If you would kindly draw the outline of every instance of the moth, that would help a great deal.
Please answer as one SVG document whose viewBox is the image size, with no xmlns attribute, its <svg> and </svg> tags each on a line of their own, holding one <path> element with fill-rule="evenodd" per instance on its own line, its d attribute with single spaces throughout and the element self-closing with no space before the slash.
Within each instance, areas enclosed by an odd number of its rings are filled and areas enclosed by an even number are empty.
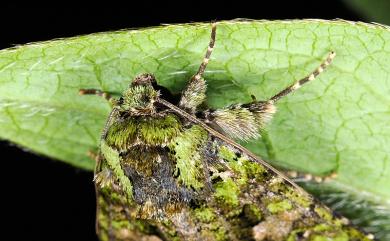
<svg viewBox="0 0 390 241">
<path fill-rule="evenodd" d="M 120 98 L 116 100 L 103 91 L 94 89 L 81 89 L 80 94 L 96 94 L 104 97 L 112 103 L 113 107 L 103 130 L 98 153 L 96 157 L 95 181 L 97 201 L 96 228 L 98 237 L 103 241 L 124 240 L 134 241 L 209 240 L 297 241 L 312 240 L 369 240 L 373 237 L 360 231 L 352 226 L 347 219 L 333 214 L 331 210 L 319 202 L 279 171 L 234 141 L 260 138 L 260 132 L 271 119 L 276 110 L 275 106 L 278 100 L 316 78 L 333 60 L 336 54 L 332 51 L 322 64 L 311 73 L 302 79 L 297 81 L 267 100 L 261 101 L 254 99 L 248 103 L 233 104 L 221 109 L 211 110 L 205 105 L 206 95 L 206 82 L 203 76 L 213 50 L 216 38 L 216 24 L 213 23 L 210 41 L 204 58 L 198 70 L 189 81 L 177 102 L 172 102 L 169 91 L 158 85 L 155 77 L 148 73 L 136 76 Z"/>
</svg>

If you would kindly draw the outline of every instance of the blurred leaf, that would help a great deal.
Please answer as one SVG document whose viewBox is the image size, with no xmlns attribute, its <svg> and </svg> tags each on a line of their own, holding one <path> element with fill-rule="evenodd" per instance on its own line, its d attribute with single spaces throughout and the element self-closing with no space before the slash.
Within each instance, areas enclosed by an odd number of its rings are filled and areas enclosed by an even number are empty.
<svg viewBox="0 0 390 241">
<path fill-rule="evenodd" d="M 337 171 L 338 178 L 329 185 L 362 200 L 367 200 L 390 210 L 390 151 L 388 147 L 390 140 L 390 29 L 380 26 L 342 21 L 303 20 L 299 21 L 228 21 L 219 23 L 216 47 L 207 70 L 209 104 L 215 108 L 233 103 L 250 101 L 252 93 L 259 99 L 266 99 L 297 79 L 301 78 L 314 69 L 326 56 L 331 49 L 338 53 L 333 65 L 316 80 L 278 103 L 279 110 L 267 131 L 266 139 L 246 144 L 253 151 L 276 166 L 314 173 L 319 175 Z M 178 94 L 200 63 L 208 42 L 210 30 L 210 24 L 192 24 L 188 25 L 176 25 L 135 30 L 101 33 L 16 47 L 0 51 L 0 137 L 19 144 L 34 151 L 92 171 L 94 162 L 85 155 L 89 149 L 96 149 L 101 131 L 110 109 L 109 104 L 103 99 L 93 96 L 78 96 L 79 88 L 96 88 L 119 93 L 124 90 L 135 75 L 144 72 L 154 73 L 161 84 Z M 390 230 L 382 225 L 380 237 L 389 237 Z"/>
<path fill-rule="evenodd" d="M 385 24 L 390 24 L 390 1 L 388 0 L 344 0 L 344 2 L 357 12 L 363 15 L 367 20 Z"/>
</svg>

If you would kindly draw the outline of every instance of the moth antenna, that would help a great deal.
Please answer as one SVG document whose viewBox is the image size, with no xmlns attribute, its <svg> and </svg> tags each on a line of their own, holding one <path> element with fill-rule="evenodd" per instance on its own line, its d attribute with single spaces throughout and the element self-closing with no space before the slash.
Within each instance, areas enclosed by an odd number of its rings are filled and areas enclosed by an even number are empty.
<svg viewBox="0 0 390 241">
<path fill-rule="evenodd" d="M 318 67 L 310 74 L 302 79 L 301 79 L 297 81 L 293 84 L 284 89 L 274 96 L 269 99 L 270 101 L 275 102 L 276 102 L 283 97 L 298 89 L 303 85 L 313 80 L 329 66 L 337 54 L 333 51 L 331 51 L 325 61 L 321 63 L 319 67 Z"/>
</svg>

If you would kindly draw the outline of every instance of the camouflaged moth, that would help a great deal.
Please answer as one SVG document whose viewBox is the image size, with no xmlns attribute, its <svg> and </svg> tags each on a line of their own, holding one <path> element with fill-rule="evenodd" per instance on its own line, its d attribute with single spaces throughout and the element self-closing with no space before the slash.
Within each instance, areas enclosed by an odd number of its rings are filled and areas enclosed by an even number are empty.
<svg viewBox="0 0 390 241">
<path fill-rule="evenodd" d="M 206 82 L 202 77 L 214 47 L 217 26 L 213 23 L 210 42 L 205 56 L 197 72 L 190 80 L 177 103 L 167 101 L 169 93 L 162 87 L 157 85 L 155 77 L 151 74 L 142 74 L 135 77 L 120 99 L 115 100 L 103 91 L 92 89 L 81 89 L 80 94 L 95 94 L 103 96 L 114 104 L 102 133 L 95 174 L 97 201 L 97 234 L 101 240 L 244 240 L 269 241 L 340 240 L 369 240 L 373 237 L 363 233 L 350 225 L 347 219 L 335 215 L 325 206 L 308 194 L 283 174 L 231 139 L 247 140 L 259 137 L 260 131 L 272 117 L 276 110 L 275 105 L 279 99 L 296 90 L 306 83 L 315 79 L 331 62 L 336 53 L 331 52 L 324 62 L 312 73 L 265 101 L 255 100 L 245 104 L 234 104 L 222 109 L 213 110 L 205 108 L 206 90 Z"/>
</svg>

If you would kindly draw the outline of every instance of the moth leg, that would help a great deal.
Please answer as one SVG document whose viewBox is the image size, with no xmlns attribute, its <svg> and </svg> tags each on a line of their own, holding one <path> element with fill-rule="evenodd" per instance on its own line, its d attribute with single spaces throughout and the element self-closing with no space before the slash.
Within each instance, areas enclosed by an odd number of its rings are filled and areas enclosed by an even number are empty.
<svg viewBox="0 0 390 241">
<path fill-rule="evenodd" d="M 208 110 L 198 113 L 197 116 L 210 126 L 218 131 L 223 133 L 234 139 L 243 140 L 256 139 L 260 137 L 260 130 L 262 130 L 271 119 L 273 114 L 277 111 L 272 102 L 268 101 L 258 101 L 254 100 L 253 102 L 245 104 L 236 104 L 228 106 L 227 107 L 215 110 Z"/>
<path fill-rule="evenodd" d="M 186 87 L 182 93 L 181 98 L 179 103 L 179 107 L 185 110 L 190 113 L 194 113 L 197 107 L 205 101 L 206 97 L 206 87 L 207 89 L 206 83 L 203 77 L 206 68 L 210 58 L 212 52 L 214 47 L 216 35 L 216 23 L 212 23 L 212 28 L 211 35 L 208 47 L 206 53 L 200 66 L 197 72 L 190 80 Z"/>
<path fill-rule="evenodd" d="M 329 182 L 327 181 L 329 181 L 337 178 L 337 174 L 336 172 L 332 172 L 327 175 L 323 176 L 316 176 L 308 173 L 304 173 L 295 171 L 286 171 L 285 174 L 293 180 L 296 181 L 313 181 L 317 183 Z"/>
<path fill-rule="evenodd" d="M 97 89 L 80 89 L 79 91 L 79 95 L 94 95 L 102 97 L 106 100 L 113 106 L 115 106 L 117 102 L 118 101 L 114 98 L 107 92 Z"/>
<path fill-rule="evenodd" d="M 297 81 L 269 99 L 265 101 L 258 101 L 252 94 L 252 102 L 244 104 L 235 104 L 221 109 L 213 110 L 206 110 L 197 114 L 198 117 L 215 129 L 229 136 L 234 139 L 245 140 L 260 138 L 260 130 L 264 128 L 271 119 L 276 110 L 275 104 L 278 100 L 299 88 L 304 84 L 315 79 L 318 75 L 324 71 L 327 66 L 331 63 L 335 56 L 335 52 L 330 52 L 327 58 L 311 73 L 304 78 Z"/>
<path fill-rule="evenodd" d="M 304 84 L 313 80 L 329 66 L 337 54 L 333 51 L 331 51 L 328 56 L 315 70 L 305 77 L 297 81 L 283 90 L 281 91 L 277 94 L 270 98 L 270 101 L 276 102 L 277 101 L 283 97 L 296 90 L 300 88 Z"/>
</svg>

